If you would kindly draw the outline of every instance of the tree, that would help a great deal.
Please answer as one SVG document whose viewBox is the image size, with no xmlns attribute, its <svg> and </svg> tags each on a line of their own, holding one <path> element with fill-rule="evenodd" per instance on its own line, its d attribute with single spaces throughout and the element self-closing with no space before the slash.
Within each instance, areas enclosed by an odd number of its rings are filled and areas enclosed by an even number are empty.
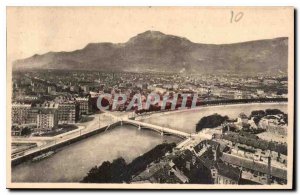
<svg viewBox="0 0 300 195">
<path fill-rule="evenodd" d="M 284 124 L 288 124 L 288 115 L 287 114 L 283 114 L 283 121 L 286 123 Z"/>
<path fill-rule="evenodd" d="M 281 110 L 277 109 L 266 109 L 266 115 L 271 115 L 284 114 Z"/>
<path fill-rule="evenodd" d="M 123 175 L 125 170 L 126 170 L 126 163 L 124 159 L 122 158 L 117 158 L 119 159 L 115 159 L 112 163 L 110 168 L 111 182 L 112 183 L 122 183 L 124 179 L 122 176 Z"/>
<path fill-rule="evenodd" d="M 91 169 L 81 182 L 86 183 L 120 183 L 125 182 L 129 183 L 133 175 L 135 175 L 145 170 L 149 164 L 160 158 L 166 154 L 164 153 L 170 152 L 177 145 L 174 143 L 165 143 L 158 145 L 154 148 L 148 152 L 138 157 L 131 162 L 127 165 L 124 159 L 120 158 L 116 159 L 111 163 L 108 161 L 103 162 L 100 166 L 96 166 Z"/>
<path fill-rule="evenodd" d="M 222 116 L 217 114 L 213 114 L 213 115 L 206 116 L 200 119 L 201 120 L 197 123 L 196 127 L 196 131 L 199 131 L 203 129 L 204 128 L 214 128 L 219 126 L 225 121 L 229 119 L 228 116 Z"/>
<path fill-rule="evenodd" d="M 266 115 L 266 112 L 263 110 L 255 110 L 251 112 L 250 117 L 250 118 L 253 117 L 257 117 L 261 118 Z"/>
<path fill-rule="evenodd" d="M 122 178 L 121 176 L 126 168 L 126 163 L 124 159 L 123 158 L 120 158 L 116 159 L 111 163 L 108 161 L 103 162 L 99 167 L 96 166 L 92 168 L 84 178 L 82 181 L 82 182 L 87 183 L 121 183 L 123 179 Z"/>
<path fill-rule="evenodd" d="M 22 129 L 21 132 L 21 136 L 23 136 L 30 135 L 32 131 L 29 127 L 26 127 Z"/>
</svg>

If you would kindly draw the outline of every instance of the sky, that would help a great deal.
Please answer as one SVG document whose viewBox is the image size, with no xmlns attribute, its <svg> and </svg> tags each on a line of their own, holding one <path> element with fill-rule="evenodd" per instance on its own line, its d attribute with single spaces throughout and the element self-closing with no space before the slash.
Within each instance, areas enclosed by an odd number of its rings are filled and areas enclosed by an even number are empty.
<svg viewBox="0 0 300 195">
<path fill-rule="evenodd" d="M 128 39 L 138 34 L 148 30 L 155 30 L 164 33 L 184 37 L 193 42 L 218 44 L 242 42 L 252 40 L 267 39 L 279 37 L 289 37 L 293 32 L 293 11 L 289 8 L 263 8 L 259 7 L 253 8 L 230 7 L 216 8 L 182 7 L 71 7 L 7 7 L 7 58 L 8 64 L 17 59 L 29 57 L 35 54 L 42 54 L 52 51 L 71 51 L 83 48 L 89 43 L 94 42 L 105 42 L 122 43 L 128 41 Z M 238 22 L 230 20 L 235 17 L 243 15 Z"/>
</svg>

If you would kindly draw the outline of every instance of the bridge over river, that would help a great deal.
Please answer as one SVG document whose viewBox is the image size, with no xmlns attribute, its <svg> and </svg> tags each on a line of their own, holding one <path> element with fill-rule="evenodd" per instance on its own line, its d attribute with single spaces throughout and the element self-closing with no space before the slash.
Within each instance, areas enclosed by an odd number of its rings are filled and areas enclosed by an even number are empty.
<svg viewBox="0 0 300 195">
<path fill-rule="evenodd" d="M 183 138 L 186 138 L 191 137 L 191 134 L 177 130 L 160 126 L 159 125 L 155 125 L 139 121 L 137 121 L 129 119 L 124 119 L 126 120 L 121 120 L 121 124 L 128 124 L 136 126 L 139 130 L 142 129 L 150 129 L 158 132 L 162 135 L 166 134 L 173 135 Z"/>
<path fill-rule="evenodd" d="M 157 132 L 163 135 L 173 135 L 185 139 L 191 137 L 191 134 L 187 133 L 177 130 L 163 127 L 156 125 L 146 123 L 139 121 L 128 119 L 128 116 L 115 116 L 109 113 L 104 113 L 110 115 L 115 119 L 111 123 L 104 126 L 87 132 L 83 131 L 80 131 L 80 134 L 72 134 L 69 136 L 60 136 L 59 138 L 55 139 L 48 144 L 36 147 L 36 148 L 26 151 L 25 151 L 20 155 L 15 156 L 11 159 L 12 165 L 16 165 L 27 160 L 31 159 L 36 156 L 51 150 L 55 150 L 58 148 L 62 147 L 91 136 L 108 130 L 120 125 L 127 124 L 135 126 L 139 129 L 149 129 Z"/>
<path fill-rule="evenodd" d="M 158 119 L 154 119 L 153 123 L 136 120 L 132 119 L 137 117 L 134 117 L 133 113 L 126 113 L 120 112 L 116 113 L 110 112 L 106 112 L 101 114 L 109 117 L 113 120 L 109 120 L 109 122 L 102 121 L 100 126 L 100 115 L 99 120 L 95 119 L 88 125 L 83 129 L 78 129 L 78 132 L 71 132 L 66 135 L 60 135 L 56 138 L 51 137 L 51 142 L 48 144 L 42 145 L 35 148 L 27 151 L 17 156 L 11 157 L 12 164 L 18 164 L 48 151 L 56 149 L 70 144 L 94 135 L 106 131 L 108 131 L 113 128 L 120 125 L 126 124 L 134 126 L 141 130 L 144 129 L 149 129 L 157 132 L 163 135 L 173 135 L 184 139 L 182 143 L 177 146 L 180 148 L 187 144 L 191 141 L 195 140 L 211 139 L 212 135 L 208 132 L 202 131 L 197 133 L 193 132 L 188 133 L 184 131 L 189 127 L 186 126 L 180 127 L 177 122 L 177 121 L 171 118 L 165 118 L 165 121 L 172 122 L 174 127 L 164 127 L 164 123 L 153 124 Z M 189 120 L 189 123 L 192 124 L 197 122 L 201 116 L 210 114 L 216 112 L 211 108 L 205 107 L 201 108 L 192 110 L 180 111 L 175 111 L 169 112 L 170 114 L 175 113 L 182 114 L 181 120 Z M 256 104 L 250 104 L 242 105 L 240 104 L 235 106 L 231 106 L 233 111 L 229 112 L 228 110 L 223 107 L 217 106 L 213 106 L 213 108 L 219 110 L 218 114 L 222 112 L 226 114 L 230 113 L 233 115 L 235 114 L 236 110 L 240 112 L 242 106 L 247 107 L 245 109 L 252 110 L 248 108 L 249 105 L 252 109 L 262 109 L 261 106 L 263 105 Z M 264 102 L 263 109 L 268 108 L 272 106 L 273 109 L 276 105 Z M 277 103 L 277 107 L 284 110 L 286 113 L 286 103 L 279 104 Z M 196 110 L 200 113 L 195 116 L 187 115 L 190 114 L 194 114 Z M 17 142 L 23 140 L 16 140 Z M 167 117 L 172 115 L 166 115 Z M 48 139 L 47 137 L 42 139 Z"/>
</svg>

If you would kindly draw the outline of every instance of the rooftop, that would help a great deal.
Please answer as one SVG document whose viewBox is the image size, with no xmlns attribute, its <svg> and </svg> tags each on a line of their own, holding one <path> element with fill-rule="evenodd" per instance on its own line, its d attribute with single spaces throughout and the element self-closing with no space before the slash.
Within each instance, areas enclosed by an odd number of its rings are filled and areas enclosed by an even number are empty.
<svg viewBox="0 0 300 195">
<path fill-rule="evenodd" d="M 232 155 L 225 153 L 224 152 L 220 159 L 225 162 L 235 165 L 250 169 L 256 171 L 267 174 L 268 172 L 268 165 L 263 163 L 257 162 L 253 160 L 242 158 Z M 287 179 L 287 170 L 275 167 L 271 167 L 271 175 L 275 177 L 283 179 Z"/>
</svg>

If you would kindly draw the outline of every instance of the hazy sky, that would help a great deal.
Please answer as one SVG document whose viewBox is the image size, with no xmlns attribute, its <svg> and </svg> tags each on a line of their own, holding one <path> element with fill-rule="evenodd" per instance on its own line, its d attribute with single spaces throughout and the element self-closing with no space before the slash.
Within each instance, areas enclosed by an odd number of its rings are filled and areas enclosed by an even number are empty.
<svg viewBox="0 0 300 195">
<path fill-rule="evenodd" d="M 123 8 L 119 7 L 111 8 L 87 7 L 62 7 L 58 8 L 52 7 L 9 7 L 7 10 L 7 41 L 8 47 L 7 54 L 9 63 L 14 60 L 31 56 L 34 54 L 41 54 L 51 51 L 70 51 L 83 48 L 87 44 L 91 42 L 112 42 L 116 43 L 125 42 L 131 37 L 148 30 L 156 30 L 165 33 L 185 37 L 193 42 L 206 43 L 213 43 L 217 44 L 238 42 L 287 36 L 291 34 L 293 19 L 291 12 L 287 12 L 289 8 L 282 9 L 274 8 L 218 8 L 195 8 L 188 7 L 180 8 L 172 7 L 168 8 L 158 7 L 151 8 L 147 7 Z M 243 16 L 240 21 L 231 23 L 231 11 L 234 11 L 235 15 L 241 11 L 243 12 Z"/>
</svg>

